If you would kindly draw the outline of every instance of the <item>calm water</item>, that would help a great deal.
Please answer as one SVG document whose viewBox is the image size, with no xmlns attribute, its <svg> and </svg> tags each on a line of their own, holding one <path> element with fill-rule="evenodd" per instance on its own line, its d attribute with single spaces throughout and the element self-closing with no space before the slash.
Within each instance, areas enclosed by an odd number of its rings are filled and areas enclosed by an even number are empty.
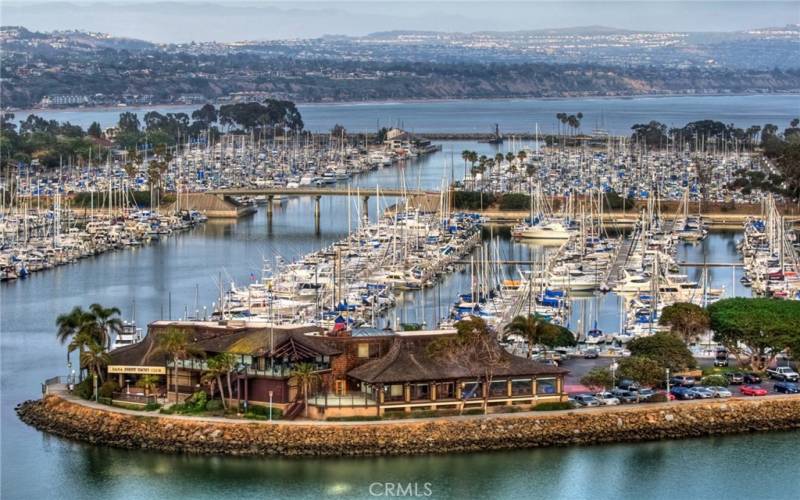
<svg viewBox="0 0 800 500">
<path fill-rule="evenodd" d="M 0 469 L 3 499 L 29 499 L 58 493 L 59 498 L 212 498 L 367 497 L 372 481 L 430 483 L 435 496 L 445 498 L 525 498 L 641 498 L 643 492 L 654 498 L 751 498 L 791 498 L 800 484 L 794 462 L 799 434 L 769 434 L 677 442 L 436 457 L 353 460 L 306 460 L 203 458 L 170 456 L 96 448 L 46 436 L 19 422 L 12 409 L 19 402 L 39 396 L 39 383 L 46 378 L 67 373 L 65 350 L 54 339 L 54 319 L 60 313 L 95 302 L 121 307 L 124 318 L 131 318 L 134 299 L 139 324 L 194 309 L 195 289 L 199 289 L 199 305 L 210 305 L 217 296 L 217 280 L 246 282 L 251 273 L 260 274 L 262 259 L 280 255 L 288 260 L 334 241 L 347 233 L 347 201 L 342 198 L 323 198 L 320 235 L 313 231 L 313 201 L 295 197 L 276 207 L 271 227 L 263 211 L 239 222 L 214 222 L 148 247 L 112 253 L 34 275 L 25 282 L 0 285 Z M 404 175 L 409 186 L 438 187 L 450 148 L 457 152 L 467 147 L 489 152 L 492 146 L 467 143 L 447 143 L 443 152 L 401 169 L 385 169 L 359 178 L 360 186 L 398 186 Z M 444 314 L 458 292 L 469 291 L 469 273 L 455 273 L 438 289 L 407 295 L 395 313 L 401 320 L 433 322 Z M 704 251 L 719 262 L 734 262 L 736 233 L 715 233 L 701 245 L 682 249 L 687 261 L 700 262 Z M 612 331 L 618 326 L 615 296 L 583 299 L 589 304 L 599 301 L 600 327 Z M 501 238 L 499 246 L 502 258 L 521 259 L 542 249 Z M 713 269 L 710 278 L 715 287 L 731 283 L 730 269 Z M 687 478 L 676 494 L 675 478 Z M 373 196 L 369 213 L 374 217 L 377 212 Z M 764 482 L 751 478 L 776 478 Z"/>
<path fill-rule="evenodd" d="M 313 131 L 329 131 L 337 122 L 353 132 L 374 131 L 379 126 L 400 126 L 416 132 L 489 132 L 497 122 L 504 132 L 532 132 L 537 123 L 542 132 L 556 131 L 556 112 L 583 113 L 583 131 L 590 131 L 598 126 L 616 134 L 629 134 L 631 125 L 656 120 L 672 126 L 681 126 L 693 120 L 713 119 L 743 127 L 773 123 L 783 128 L 800 113 L 800 95 L 754 95 L 750 96 L 711 96 L 557 99 L 470 100 L 344 104 L 310 104 L 298 105 L 307 129 Z M 32 112 L 47 119 L 72 122 L 86 128 L 95 120 L 105 127 L 115 125 L 122 111 L 135 111 L 142 117 L 147 110 L 155 109 L 161 112 L 191 112 L 200 106 L 159 106 L 143 108 L 113 108 L 98 110 L 37 110 Z M 25 118 L 29 112 L 19 110 L 15 117 L 20 120 Z"/>
</svg>

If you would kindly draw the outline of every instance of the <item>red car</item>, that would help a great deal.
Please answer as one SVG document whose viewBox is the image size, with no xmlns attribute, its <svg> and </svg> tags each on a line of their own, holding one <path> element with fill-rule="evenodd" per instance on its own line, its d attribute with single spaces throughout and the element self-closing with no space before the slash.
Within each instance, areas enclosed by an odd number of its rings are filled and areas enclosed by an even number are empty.
<svg viewBox="0 0 800 500">
<path fill-rule="evenodd" d="M 755 396 L 763 396 L 768 394 L 768 391 L 764 389 L 759 386 L 751 385 L 745 385 L 740 388 L 740 392 L 744 395 Z"/>
</svg>

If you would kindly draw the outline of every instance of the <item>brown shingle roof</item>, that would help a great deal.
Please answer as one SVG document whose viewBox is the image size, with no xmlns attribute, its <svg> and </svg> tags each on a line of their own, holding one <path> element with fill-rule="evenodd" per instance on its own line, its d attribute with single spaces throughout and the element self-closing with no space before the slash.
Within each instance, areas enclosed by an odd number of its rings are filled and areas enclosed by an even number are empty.
<svg viewBox="0 0 800 500">
<path fill-rule="evenodd" d="M 262 355 L 270 353 L 270 327 L 261 327 L 255 328 L 246 326 L 224 325 L 208 322 L 157 322 L 151 324 L 147 336 L 139 343 L 114 350 L 110 353 L 112 365 L 147 366 L 163 366 L 166 361 L 165 355 L 156 350 L 156 339 L 158 332 L 170 328 L 179 328 L 189 332 L 190 337 L 198 348 L 211 353 L 227 352 L 248 355 Z M 308 333 L 323 331 L 319 328 L 311 326 L 293 327 L 283 327 L 275 326 L 274 331 L 274 345 L 276 350 L 285 343 L 291 341 L 307 349 L 323 355 L 334 355 L 341 352 L 322 337 L 306 335 Z"/>
<path fill-rule="evenodd" d="M 395 339 L 388 353 L 383 357 L 366 363 L 349 371 L 348 376 L 369 383 L 394 383 L 476 378 L 483 374 L 471 372 L 469 368 L 443 359 L 433 359 L 428 353 L 427 346 L 436 338 L 429 335 L 418 336 L 404 336 Z M 498 344 L 497 349 L 501 350 L 505 363 L 494 370 L 494 375 L 502 377 L 513 376 L 554 375 L 567 374 L 567 370 L 539 363 L 528 359 L 515 356 L 505 350 Z"/>
</svg>

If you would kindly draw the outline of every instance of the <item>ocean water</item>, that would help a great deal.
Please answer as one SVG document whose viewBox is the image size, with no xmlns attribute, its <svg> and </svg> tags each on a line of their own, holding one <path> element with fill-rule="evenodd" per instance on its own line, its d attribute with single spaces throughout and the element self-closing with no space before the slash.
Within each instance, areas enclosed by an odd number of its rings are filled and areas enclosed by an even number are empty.
<svg viewBox="0 0 800 500">
<path fill-rule="evenodd" d="M 533 132 L 537 124 L 541 132 L 553 132 L 557 130 L 556 113 L 583 113 L 582 130 L 589 133 L 595 128 L 602 128 L 614 134 L 629 134 L 632 125 L 657 120 L 671 126 L 681 126 L 693 120 L 712 119 L 742 127 L 772 123 L 785 128 L 791 119 L 800 116 L 800 95 L 770 94 L 739 96 L 677 96 L 620 98 L 540 99 L 467 100 L 350 103 L 330 104 L 300 104 L 299 108 L 307 130 L 319 132 L 329 131 L 337 122 L 352 132 L 371 132 L 382 126 L 399 126 L 414 132 L 452 132 L 475 133 L 493 132 L 495 122 L 504 133 Z M 15 119 L 22 120 L 31 112 L 48 119 L 71 122 L 85 128 L 97 120 L 104 128 L 115 125 L 121 112 L 134 111 L 141 117 L 148 111 L 192 113 L 200 105 L 187 106 L 163 106 L 74 110 L 22 110 L 15 113 Z"/>
</svg>

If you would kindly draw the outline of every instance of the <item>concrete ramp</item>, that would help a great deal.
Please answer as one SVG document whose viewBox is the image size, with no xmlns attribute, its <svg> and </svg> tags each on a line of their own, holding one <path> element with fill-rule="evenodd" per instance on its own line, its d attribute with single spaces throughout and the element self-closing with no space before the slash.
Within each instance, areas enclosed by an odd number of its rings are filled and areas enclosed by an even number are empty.
<svg viewBox="0 0 800 500">
<path fill-rule="evenodd" d="M 253 206 L 240 204 L 234 199 L 228 196 L 203 193 L 181 193 L 179 200 L 169 206 L 169 210 L 195 210 L 205 215 L 209 218 L 237 218 L 254 213 L 257 209 Z"/>
</svg>

